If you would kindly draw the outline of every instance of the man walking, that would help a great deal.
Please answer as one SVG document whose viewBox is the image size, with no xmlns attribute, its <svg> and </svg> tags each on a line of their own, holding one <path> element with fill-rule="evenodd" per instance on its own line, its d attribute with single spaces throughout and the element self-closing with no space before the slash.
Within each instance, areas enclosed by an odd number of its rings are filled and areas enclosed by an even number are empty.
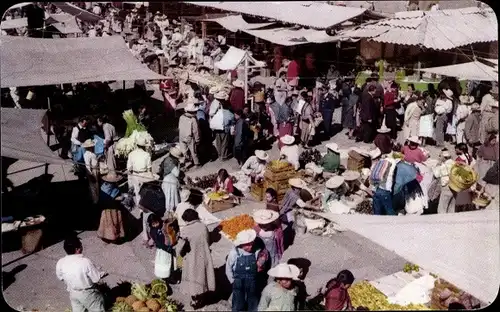
<svg viewBox="0 0 500 312">
<path fill-rule="evenodd" d="M 376 122 L 374 118 L 377 116 L 376 111 L 376 106 L 374 97 L 376 90 L 376 85 L 368 85 L 368 94 L 363 94 L 362 96 L 360 108 L 361 132 L 358 141 L 362 141 L 365 143 L 370 143 L 373 139 L 373 135 L 376 129 Z"/>
<path fill-rule="evenodd" d="M 87 258 L 82 255 L 83 249 L 80 239 L 76 235 L 65 239 L 63 247 L 67 255 L 58 261 L 56 267 L 56 274 L 58 279 L 66 283 L 68 291 L 70 295 L 70 299 L 73 312 L 105 312 L 104 299 L 102 295 L 96 287 L 96 284 L 107 274 L 98 270 L 96 266 Z"/>
<path fill-rule="evenodd" d="M 196 117 L 198 109 L 191 101 L 185 109 L 185 113 L 179 118 L 179 141 L 183 155 L 187 155 L 187 151 L 189 151 L 193 162 L 196 168 L 200 165 L 199 159 L 197 153 L 197 147 L 200 142 L 200 134 Z"/>
<path fill-rule="evenodd" d="M 248 157 L 249 141 L 250 135 L 251 132 L 247 122 L 242 117 L 243 113 L 241 110 L 237 110 L 234 115 L 235 122 L 234 139 L 234 156 L 238 162 L 240 166 L 244 164 Z"/>
</svg>

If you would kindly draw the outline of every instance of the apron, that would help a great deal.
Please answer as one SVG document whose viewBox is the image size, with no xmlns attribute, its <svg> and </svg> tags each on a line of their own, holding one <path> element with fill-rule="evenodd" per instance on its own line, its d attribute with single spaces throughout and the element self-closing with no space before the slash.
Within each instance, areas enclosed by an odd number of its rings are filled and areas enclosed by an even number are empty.
<svg viewBox="0 0 500 312">
<path fill-rule="evenodd" d="M 161 278 L 169 278 L 172 271 L 176 270 L 176 258 L 172 254 L 161 249 L 157 248 L 154 266 L 154 273 L 156 277 Z"/>
</svg>

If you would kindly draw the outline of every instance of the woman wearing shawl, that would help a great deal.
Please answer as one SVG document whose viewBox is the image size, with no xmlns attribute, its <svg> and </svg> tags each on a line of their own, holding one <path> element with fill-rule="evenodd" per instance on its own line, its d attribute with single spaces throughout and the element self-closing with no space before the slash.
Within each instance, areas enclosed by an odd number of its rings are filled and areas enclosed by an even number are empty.
<svg viewBox="0 0 500 312">
<path fill-rule="evenodd" d="M 112 171 L 105 176 L 102 177 L 103 182 L 100 189 L 100 203 L 103 208 L 101 215 L 99 227 L 97 231 L 97 236 L 106 242 L 117 242 L 125 237 L 125 232 L 123 222 L 120 202 L 122 199 L 117 183 L 123 178 Z"/>
<path fill-rule="evenodd" d="M 166 206 L 165 207 L 167 213 L 173 211 L 180 201 L 179 186 L 180 185 L 179 180 L 180 171 L 179 164 L 179 159 L 182 155 L 182 152 L 176 147 L 171 147 L 169 154 L 164 160 L 161 165 L 160 172 L 160 176 L 163 180 L 162 187 L 165 197 Z"/>
<path fill-rule="evenodd" d="M 393 207 L 404 207 L 406 214 L 422 214 L 423 210 L 427 208 L 428 204 L 418 180 L 417 177 L 419 175 L 417 167 L 404 161 L 399 161 L 396 167 L 394 178 L 393 195 Z"/>
</svg>

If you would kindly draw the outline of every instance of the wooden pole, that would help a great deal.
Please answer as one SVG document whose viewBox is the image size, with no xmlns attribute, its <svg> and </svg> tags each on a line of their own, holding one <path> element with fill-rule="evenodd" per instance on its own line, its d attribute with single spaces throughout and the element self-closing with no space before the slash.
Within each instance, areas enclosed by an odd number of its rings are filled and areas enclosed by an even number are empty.
<svg viewBox="0 0 500 312">
<path fill-rule="evenodd" d="M 207 25 L 205 21 L 202 21 L 201 24 L 202 39 L 206 39 L 207 33 Z"/>
<path fill-rule="evenodd" d="M 249 55 L 245 54 L 244 67 L 245 74 L 244 75 L 245 80 L 244 78 L 245 87 L 244 85 L 245 99 L 245 105 L 247 105 L 248 101 L 248 72 L 249 68 L 248 63 L 248 56 Z M 253 111 L 253 107 L 251 107 L 251 111 Z"/>
<path fill-rule="evenodd" d="M 47 97 L 47 110 L 48 108 L 47 115 L 46 133 L 47 135 L 47 144 L 50 148 L 50 117 L 49 113 L 51 109 L 50 98 L 51 97 Z M 49 164 L 45 164 L 45 175 L 48 175 Z"/>
</svg>

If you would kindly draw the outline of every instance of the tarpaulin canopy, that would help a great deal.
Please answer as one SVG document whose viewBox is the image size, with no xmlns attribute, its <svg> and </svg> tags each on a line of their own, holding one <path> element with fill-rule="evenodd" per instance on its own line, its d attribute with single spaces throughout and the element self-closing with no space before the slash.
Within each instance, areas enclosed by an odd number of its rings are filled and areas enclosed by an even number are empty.
<svg viewBox="0 0 500 312">
<path fill-rule="evenodd" d="M 66 13 L 59 13 L 57 14 L 50 14 L 50 18 L 48 20 L 52 22 L 53 20 L 52 26 L 56 28 L 57 30 L 63 34 L 83 33 L 82 32 L 77 23 L 76 18 L 76 17 L 70 14 Z"/>
<path fill-rule="evenodd" d="M 242 31 L 247 33 L 255 37 L 277 44 L 285 46 L 291 46 L 314 43 L 323 43 L 341 41 L 353 41 L 349 38 L 344 39 L 336 36 L 329 36 L 325 30 L 321 30 L 292 27 L 277 27 L 279 28 L 263 29 L 243 29 Z"/>
<path fill-rule="evenodd" d="M 0 36 L 0 69 L 1 87 L 12 87 L 46 85 L 69 83 L 124 80 L 154 80 L 167 78 L 152 71 L 133 56 L 127 48 L 123 38 L 119 36 L 88 38 L 45 39 L 8 36 Z"/>
<path fill-rule="evenodd" d="M 42 136 L 43 134 L 42 125 L 46 110 L 7 108 L 1 108 L 1 155 L 5 157 L 39 163 L 62 164 L 68 164 L 70 162 L 59 157 L 48 147 Z"/>
<path fill-rule="evenodd" d="M 231 46 L 226 53 L 220 61 L 215 63 L 214 66 L 222 70 L 234 70 L 248 58 L 249 63 L 260 67 L 264 67 L 266 63 L 259 61 L 255 60 L 252 56 L 250 56 L 248 52 L 240 49 L 233 46 Z"/>
<path fill-rule="evenodd" d="M 485 303 L 491 303 L 497 298 L 500 282 L 500 241 L 499 218 L 498 210 L 483 210 L 469 212 L 416 216 L 337 215 L 330 213 L 317 213 L 320 215 L 340 225 L 369 239 L 428 271 L 434 273 Z"/>
<path fill-rule="evenodd" d="M 226 29 L 231 30 L 229 31 L 236 32 L 240 30 L 255 29 L 265 27 L 275 23 L 247 23 L 241 15 L 232 15 L 216 18 L 205 19 L 204 21 L 216 22 Z"/>
<path fill-rule="evenodd" d="M 53 2 L 53 4 L 64 12 L 68 13 L 78 18 L 83 21 L 90 22 L 96 22 L 102 20 L 103 18 L 99 16 L 80 8 L 68 2 Z"/>
<path fill-rule="evenodd" d="M 498 69 L 487 65 L 478 61 L 473 61 L 473 62 L 444 66 L 420 69 L 421 71 L 451 77 L 456 77 L 462 79 L 468 80 L 487 81 L 498 81 Z"/>
</svg>

